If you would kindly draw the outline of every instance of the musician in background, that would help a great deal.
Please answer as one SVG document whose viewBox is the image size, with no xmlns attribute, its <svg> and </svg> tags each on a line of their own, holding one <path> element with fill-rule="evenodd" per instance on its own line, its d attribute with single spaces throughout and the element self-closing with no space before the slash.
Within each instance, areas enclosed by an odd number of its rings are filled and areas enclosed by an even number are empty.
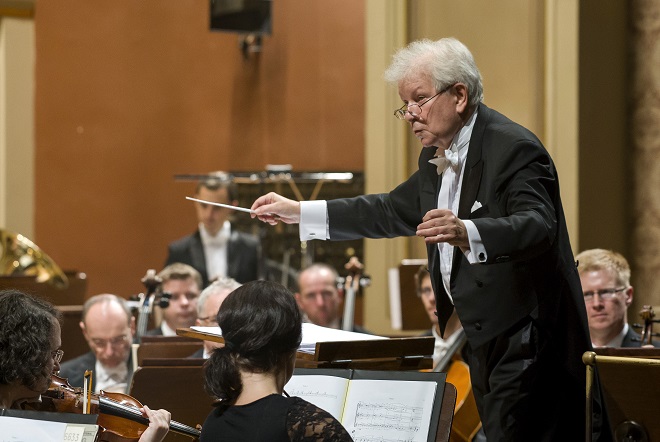
<svg viewBox="0 0 660 442">
<path fill-rule="evenodd" d="M 627 310 L 633 299 L 633 288 L 630 283 L 631 270 L 627 261 L 621 254 L 613 251 L 601 249 L 590 249 L 579 253 L 576 258 L 587 311 L 590 336 L 594 347 L 641 347 L 641 336 L 630 327 L 627 320 Z M 660 346 L 654 342 L 655 347 Z"/>
<path fill-rule="evenodd" d="M 436 302 L 428 267 L 422 264 L 415 275 L 415 282 L 418 296 L 422 302 L 432 324 L 431 329 L 423 336 L 433 336 L 435 339 L 435 345 L 433 357 L 433 364 L 434 368 L 439 364 L 437 363 L 446 356 L 448 351 L 456 342 L 461 335 L 462 326 L 455 311 L 450 317 L 445 328 L 445 333 L 446 339 L 441 337 L 436 310 Z"/>
<path fill-rule="evenodd" d="M 181 263 L 173 263 L 162 270 L 158 275 L 162 282 L 159 290 L 164 294 L 170 294 L 169 305 L 165 308 L 156 307 L 163 317 L 159 327 L 147 331 L 146 335 L 176 336 L 176 328 L 187 328 L 193 326 L 197 317 L 197 300 L 202 289 L 202 278 L 199 272 L 189 265 Z"/>
<path fill-rule="evenodd" d="M 229 217 L 233 210 L 194 201 L 199 227 L 194 233 L 169 244 L 166 265 L 179 262 L 191 265 L 201 274 L 204 288 L 212 281 L 220 277 L 230 277 L 242 283 L 258 279 L 259 259 L 259 241 L 255 236 L 232 229 Z M 236 185 L 226 173 L 214 172 L 209 179 L 200 181 L 196 189 L 195 198 L 218 203 L 233 205 L 238 205 L 238 193 Z"/>
<path fill-rule="evenodd" d="M 242 285 L 231 278 L 222 278 L 213 282 L 202 291 L 197 303 L 197 317 L 195 325 L 209 327 L 217 326 L 217 314 L 222 303 L 229 294 Z M 203 348 L 194 353 L 190 358 L 199 358 L 208 359 L 215 348 L 221 348 L 223 344 L 205 340 L 203 343 Z"/>
<path fill-rule="evenodd" d="M 309 322 L 320 326 L 337 329 L 341 329 L 341 309 L 343 297 L 343 290 L 338 289 L 338 273 L 332 266 L 322 263 L 315 263 L 300 271 L 298 279 L 299 291 L 295 293 L 296 300 L 304 315 L 304 322 Z M 353 331 L 363 333 L 369 333 L 359 326 L 354 324 Z"/>
<path fill-rule="evenodd" d="M 70 384 L 75 387 L 82 387 L 84 382 L 84 372 L 89 369 L 93 372 L 92 383 L 95 392 L 101 391 L 126 393 L 132 376 L 131 347 L 135 334 L 135 321 L 124 299 L 112 294 L 101 294 L 89 298 L 83 306 L 82 318 L 79 324 L 83 334 L 90 348 L 90 352 L 61 364 L 60 376 L 68 379 Z"/>
<path fill-rule="evenodd" d="M 61 348 L 61 314 L 53 305 L 39 298 L 14 290 L 0 291 L 0 370 L 0 408 L 19 408 L 26 402 L 39 402 L 41 394 L 47 391 L 50 386 L 52 375 L 58 372 L 63 354 Z M 141 413 L 151 421 L 138 442 L 161 442 L 169 431 L 170 413 L 165 410 L 151 410 L 145 405 Z"/>
</svg>

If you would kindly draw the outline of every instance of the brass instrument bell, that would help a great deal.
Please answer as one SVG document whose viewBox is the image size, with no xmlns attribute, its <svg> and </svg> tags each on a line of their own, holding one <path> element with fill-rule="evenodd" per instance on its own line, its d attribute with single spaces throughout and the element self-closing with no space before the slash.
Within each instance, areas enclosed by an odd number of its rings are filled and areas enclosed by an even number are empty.
<svg viewBox="0 0 660 442">
<path fill-rule="evenodd" d="M 68 287 L 68 278 L 55 262 L 35 244 L 23 235 L 9 232 L 0 228 L 0 275 L 8 276 L 15 275 L 20 275 L 35 276 L 36 281 L 42 283 L 47 283 L 59 289 L 64 289 Z"/>
</svg>

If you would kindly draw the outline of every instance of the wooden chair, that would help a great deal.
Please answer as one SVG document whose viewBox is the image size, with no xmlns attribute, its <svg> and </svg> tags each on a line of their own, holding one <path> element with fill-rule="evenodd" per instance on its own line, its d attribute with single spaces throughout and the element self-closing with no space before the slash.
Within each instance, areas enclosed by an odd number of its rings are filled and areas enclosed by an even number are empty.
<svg viewBox="0 0 660 442">
<path fill-rule="evenodd" d="M 151 359 L 144 362 L 160 365 L 147 365 L 139 367 L 134 373 L 130 389 L 130 395 L 150 407 L 155 409 L 164 408 L 170 412 L 173 420 L 192 427 L 203 424 L 212 407 L 213 399 L 204 391 L 203 359 Z M 164 442 L 190 442 L 191 438 L 170 431 L 166 437 Z"/>
<path fill-rule="evenodd" d="M 153 336 L 143 336 L 137 351 L 137 366 L 142 366 L 145 359 L 158 359 L 187 358 L 204 346 L 201 340 L 177 336 L 175 337 Z"/>
<path fill-rule="evenodd" d="M 660 394 L 660 360 L 640 357 L 618 356 L 605 356 L 592 352 L 586 352 L 582 357 L 587 369 L 586 402 L 586 440 L 591 442 L 593 425 L 592 416 L 593 408 L 592 404 L 595 375 L 597 371 L 614 440 L 647 441 L 660 440 L 660 422 L 657 405 Z M 624 355 L 628 349 L 607 349 L 609 354 L 616 354 L 618 350 Z M 657 357 L 658 349 L 649 349 L 649 356 Z M 643 349 L 637 349 L 639 355 L 644 355 Z"/>
</svg>

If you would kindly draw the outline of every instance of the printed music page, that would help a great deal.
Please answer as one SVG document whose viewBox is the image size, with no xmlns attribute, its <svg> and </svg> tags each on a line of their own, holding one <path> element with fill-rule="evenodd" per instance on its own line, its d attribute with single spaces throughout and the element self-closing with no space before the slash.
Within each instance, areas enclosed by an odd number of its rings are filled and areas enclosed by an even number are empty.
<svg viewBox="0 0 660 442">
<path fill-rule="evenodd" d="M 0 441 L 23 442 L 33 442 L 37 441 L 44 442 L 60 442 L 64 441 L 65 432 L 67 427 L 66 423 L 39 420 L 25 419 L 14 417 L 0 416 L 0 426 L 1 432 L 0 437 Z"/>
<path fill-rule="evenodd" d="M 393 441 L 400 442 L 427 442 L 429 435 L 429 426 L 437 386 L 436 382 L 385 380 L 353 379 L 350 383 L 343 415 L 342 423 L 355 442 Z"/>
<path fill-rule="evenodd" d="M 326 411 L 341 422 L 343 409 L 347 391 L 348 391 L 349 379 L 334 376 L 310 375 L 296 376 L 295 374 L 284 387 L 285 391 L 291 396 L 297 396 L 309 402 Z"/>
</svg>

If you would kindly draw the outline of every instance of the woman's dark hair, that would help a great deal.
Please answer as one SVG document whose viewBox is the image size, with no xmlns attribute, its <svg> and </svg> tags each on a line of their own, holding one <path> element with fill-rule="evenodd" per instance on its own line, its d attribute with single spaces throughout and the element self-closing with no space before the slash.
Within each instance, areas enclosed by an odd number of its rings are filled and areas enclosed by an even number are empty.
<svg viewBox="0 0 660 442">
<path fill-rule="evenodd" d="M 217 316 L 217 320 L 225 342 L 225 347 L 215 350 L 206 364 L 205 378 L 207 392 L 222 400 L 222 404 L 228 406 L 233 404 L 242 391 L 240 370 L 255 373 L 264 373 L 283 368 L 284 361 L 299 347 L 302 337 L 302 316 L 292 293 L 280 284 L 267 281 L 254 281 L 243 285 L 232 292 L 223 302 Z"/>
<path fill-rule="evenodd" d="M 54 320 L 61 321 L 61 313 L 51 304 L 37 297 L 15 290 L 0 290 L 0 384 L 7 385 L 17 381 L 29 388 L 34 386 L 38 380 L 51 374 L 43 372 L 51 355 L 51 337 L 54 331 Z"/>
</svg>

